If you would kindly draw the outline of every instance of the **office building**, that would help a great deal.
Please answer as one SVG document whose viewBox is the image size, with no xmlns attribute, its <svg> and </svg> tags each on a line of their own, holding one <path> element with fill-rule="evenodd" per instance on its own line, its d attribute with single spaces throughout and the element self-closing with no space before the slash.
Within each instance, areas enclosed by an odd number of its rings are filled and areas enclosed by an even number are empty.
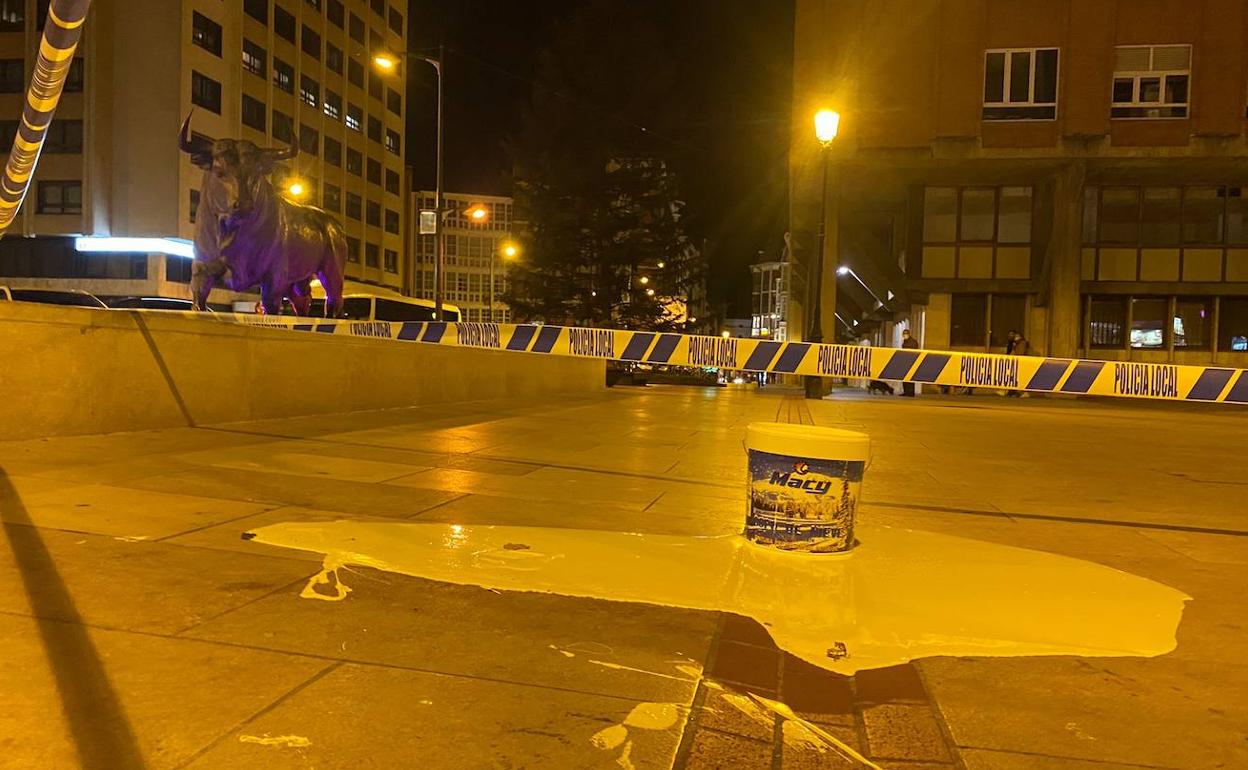
<svg viewBox="0 0 1248 770">
<path fill-rule="evenodd" d="M 1025 332 L 1037 353 L 1107 359 L 1248 365 L 1248 7 L 1242 0 L 798 0 L 790 171 L 795 270 L 807 275 L 815 262 L 822 151 L 811 118 L 823 106 L 840 112 L 840 134 L 828 147 L 827 242 L 821 277 L 823 337 L 831 341 L 840 325 L 833 313 L 882 330 L 879 341 L 892 344 L 896 324 L 917 329 L 926 347 L 1002 351 L 1010 328 Z M 790 337 L 809 334 L 808 297 L 793 293 Z"/>
<path fill-rule="evenodd" d="M 303 200 L 337 214 L 349 235 L 348 290 L 404 287 L 403 137 L 405 112 L 404 66 L 386 74 L 371 66 L 372 53 L 406 51 L 406 7 L 389 0 L 135 0 L 124 3 L 104 0 L 92 5 L 75 63 L 22 211 L 0 244 L 0 284 L 85 289 L 102 296 L 149 295 L 189 297 L 190 264 L 185 241 L 192 240 L 202 174 L 177 147 L 178 126 L 193 109 L 193 131 L 205 136 L 242 138 L 263 146 L 300 145 L 300 155 L 291 164 L 304 189 Z M 15 119 L 1 122 L 6 152 L 12 141 L 48 3 L 44 0 L 0 0 L 0 113 Z M 77 237 L 175 239 L 171 241 L 93 241 L 75 249 Z M 227 302 L 237 296 L 217 290 L 210 301 Z"/>
<path fill-rule="evenodd" d="M 443 294 L 444 302 L 458 306 L 465 322 L 511 322 L 511 311 L 502 299 L 508 287 L 507 270 L 510 259 L 523 258 L 522 254 L 507 255 L 506 247 L 511 244 L 513 201 L 508 197 L 454 193 L 443 193 L 443 205 L 447 210 L 443 220 L 444 255 Z M 417 235 L 414 273 L 414 296 L 427 299 L 435 299 L 434 279 L 435 235 Z M 422 191 L 413 194 L 413 221 L 419 221 L 419 210 L 435 211 L 435 192 Z M 474 208 L 485 212 L 478 220 L 471 215 Z"/>
</svg>

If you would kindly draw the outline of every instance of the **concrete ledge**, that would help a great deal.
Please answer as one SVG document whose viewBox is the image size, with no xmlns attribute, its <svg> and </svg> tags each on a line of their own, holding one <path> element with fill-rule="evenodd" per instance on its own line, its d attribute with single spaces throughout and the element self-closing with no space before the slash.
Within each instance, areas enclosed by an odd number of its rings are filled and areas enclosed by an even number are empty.
<svg viewBox="0 0 1248 770">
<path fill-rule="evenodd" d="M 605 363 L 598 360 L 524 354 L 316 334 L 240 325 L 171 313 L 98 310 L 0 302 L 0 439 L 13 439 L 126 431 L 516 397 L 595 392 L 605 389 Z"/>
</svg>

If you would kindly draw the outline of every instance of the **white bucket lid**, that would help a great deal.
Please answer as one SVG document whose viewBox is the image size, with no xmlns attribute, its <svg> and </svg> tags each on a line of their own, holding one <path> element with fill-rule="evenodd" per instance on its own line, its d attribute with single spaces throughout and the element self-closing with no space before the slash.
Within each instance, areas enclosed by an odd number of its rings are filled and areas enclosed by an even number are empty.
<svg viewBox="0 0 1248 770">
<path fill-rule="evenodd" d="M 748 449 L 788 456 L 836 460 L 868 460 L 870 440 L 867 434 L 848 430 L 787 423 L 749 423 L 746 433 L 746 445 Z"/>
</svg>

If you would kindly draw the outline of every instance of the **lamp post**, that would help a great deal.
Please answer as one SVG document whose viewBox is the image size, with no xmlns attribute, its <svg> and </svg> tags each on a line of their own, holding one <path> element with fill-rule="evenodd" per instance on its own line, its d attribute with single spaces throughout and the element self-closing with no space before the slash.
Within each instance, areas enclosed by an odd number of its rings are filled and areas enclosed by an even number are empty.
<svg viewBox="0 0 1248 770">
<path fill-rule="evenodd" d="M 507 243 L 499 250 L 491 252 L 489 279 L 490 290 L 489 295 L 489 321 L 494 322 L 495 284 L 495 269 L 496 257 L 501 255 L 502 258 L 510 260 L 516 258 L 519 253 L 518 247 L 512 243 Z"/>
<path fill-rule="evenodd" d="M 852 276 L 870 295 L 878 303 L 880 307 L 886 307 L 885 301 L 875 294 L 870 288 L 857 274 L 852 268 L 843 265 L 837 268 L 837 274 L 842 276 L 847 275 Z"/>
<path fill-rule="evenodd" d="M 837 135 L 839 127 L 839 113 L 824 108 L 815 114 L 814 119 L 816 137 L 821 144 L 820 157 L 821 168 L 820 209 L 818 226 L 817 249 L 813 277 L 808 273 L 808 289 L 813 285 L 814 298 L 812 303 L 810 329 L 806 341 L 817 344 L 823 341 L 821 318 L 823 263 L 826 240 L 828 158 L 831 145 Z M 805 380 L 805 394 L 807 398 L 820 399 L 823 395 L 822 379 L 815 375 L 808 375 Z"/>
<path fill-rule="evenodd" d="M 409 51 L 396 59 L 394 55 L 382 52 L 374 52 L 372 59 L 374 66 L 383 73 L 392 73 L 397 67 L 400 60 L 418 59 L 432 66 L 437 74 L 435 207 L 437 214 L 435 222 L 434 289 L 435 313 L 434 318 L 440 322 L 443 318 L 443 277 L 444 255 L 443 230 L 443 139 L 444 47 L 439 45 L 437 56 L 429 56 Z M 405 194 L 408 217 L 411 213 L 411 189 Z M 409 244 L 408 248 L 412 248 L 415 244 Z"/>
</svg>

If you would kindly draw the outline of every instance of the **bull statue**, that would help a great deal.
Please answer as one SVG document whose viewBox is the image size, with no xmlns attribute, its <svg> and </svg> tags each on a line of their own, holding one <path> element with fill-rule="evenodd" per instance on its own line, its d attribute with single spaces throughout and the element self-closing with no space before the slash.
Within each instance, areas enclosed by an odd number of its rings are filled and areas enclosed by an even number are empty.
<svg viewBox="0 0 1248 770">
<path fill-rule="evenodd" d="M 197 216 L 191 288 L 195 309 L 205 310 L 210 290 L 219 282 L 234 291 L 247 291 L 259 285 L 264 313 L 279 314 L 283 300 L 288 298 L 297 315 L 307 315 L 311 301 L 311 279 L 318 278 L 326 294 L 326 317 L 337 317 L 341 311 L 347 243 L 343 229 L 335 217 L 318 208 L 289 201 L 275 189 L 272 178 L 279 162 L 296 157 L 298 146 L 279 149 L 261 148 L 247 140 L 192 138 L 188 115 L 179 135 L 179 148 L 191 156 L 192 163 L 204 170 Z"/>
</svg>

